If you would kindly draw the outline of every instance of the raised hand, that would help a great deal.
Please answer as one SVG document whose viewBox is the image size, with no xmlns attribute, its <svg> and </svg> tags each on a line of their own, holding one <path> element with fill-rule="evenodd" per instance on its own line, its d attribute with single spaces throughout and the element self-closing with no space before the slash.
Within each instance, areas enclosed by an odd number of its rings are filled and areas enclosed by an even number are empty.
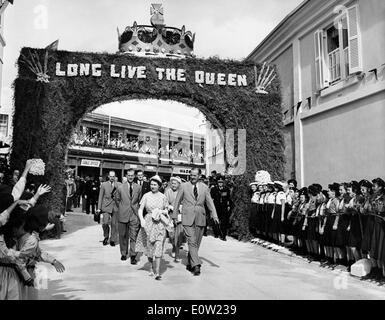
<svg viewBox="0 0 385 320">
<path fill-rule="evenodd" d="M 48 185 L 40 185 L 37 191 L 37 194 L 40 196 L 46 193 L 49 193 L 51 191 L 51 187 Z"/>
<path fill-rule="evenodd" d="M 65 271 L 65 268 L 63 264 L 59 261 L 55 259 L 52 264 L 55 268 L 57 272 L 61 273 Z"/>
</svg>

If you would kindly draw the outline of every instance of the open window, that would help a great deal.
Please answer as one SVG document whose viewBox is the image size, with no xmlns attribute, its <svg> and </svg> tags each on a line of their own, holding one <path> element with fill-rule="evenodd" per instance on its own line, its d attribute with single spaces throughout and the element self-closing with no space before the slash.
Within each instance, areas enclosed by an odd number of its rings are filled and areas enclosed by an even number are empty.
<svg viewBox="0 0 385 320">
<path fill-rule="evenodd" d="M 358 10 L 358 6 L 354 5 L 341 13 L 334 20 L 334 24 L 324 29 L 317 30 L 314 35 L 315 45 L 315 64 L 317 89 L 323 89 L 341 80 L 345 79 L 350 75 L 362 71 L 362 58 L 360 36 Z"/>
</svg>

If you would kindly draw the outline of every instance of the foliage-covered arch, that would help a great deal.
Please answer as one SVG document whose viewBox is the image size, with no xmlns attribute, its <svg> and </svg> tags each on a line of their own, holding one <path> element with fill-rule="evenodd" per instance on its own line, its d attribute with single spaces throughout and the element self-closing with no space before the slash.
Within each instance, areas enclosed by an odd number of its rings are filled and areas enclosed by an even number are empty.
<svg viewBox="0 0 385 320">
<path fill-rule="evenodd" d="M 49 183 L 53 189 L 45 200 L 52 213 L 64 212 L 65 187 L 63 171 L 66 151 L 73 128 L 84 115 L 100 106 L 111 102 L 135 99 L 159 99 L 179 101 L 200 110 L 212 124 L 220 128 L 235 129 L 246 129 L 246 172 L 235 178 L 234 200 L 235 204 L 232 226 L 232 234 L 240 238 L 248 237 L 248 185 L 257 170 L 268 170 L 275 179 L 282 178 L 284 161 L 279 81 L 275 78 L 268 87 L 269 94 L 255 93 L 257 74 L 261 73 L 262 66 L 236 61 L 213 59 L 180 59 L 145 57 L 117 54 L 107 54 L 59 51 L 48 51 L 41 49 L 23 48 L 18 61 L 19 72 L 14 84 L 15 93 L 14 97 L 15 103 L 13 141 L 11 159 L 11 168 L 22 168 L 27 158 L 40 157 L 46 164 L 46 173 L 44 177 L 33 177 L 39 182 Z M 201 75 L 201 71 L 216 74 L 215 84 L 208 84 L 205 79 L 196 75 L 196 71 Z M 176 73 L 169 78 L 157 68 L 174 69 Z M 133 76 L 133 70 L 137 70 L 136 76 L 129 78 L 128 73 L 129 66 Z M 124 79 L 119 71 L 126 71 Z M 183 70 L 177 75 L 177 69 Z"/>
</svg>

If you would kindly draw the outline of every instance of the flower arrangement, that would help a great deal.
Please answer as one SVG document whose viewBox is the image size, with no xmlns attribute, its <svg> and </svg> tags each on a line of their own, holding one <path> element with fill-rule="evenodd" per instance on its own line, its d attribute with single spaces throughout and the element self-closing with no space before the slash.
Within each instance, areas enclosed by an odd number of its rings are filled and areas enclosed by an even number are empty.
<svg viewBox="0 0 385 320">
<path fill-rule="evenodd" d="M 259 171 L 257 171 L 255 175 L 255 181 L 259 184 L 265 184 L 271 181 L 271 177 L 270 175 L 267 171 L 261 170 Z"/>
<path fill-rule="evenodd" d="M 29 173 L 33 175 L 37 175 L 41 176 L 45 174 L 45 164 L 42 159 L 31 159 L 32 164 L 30 169 Z"/>
</svg>

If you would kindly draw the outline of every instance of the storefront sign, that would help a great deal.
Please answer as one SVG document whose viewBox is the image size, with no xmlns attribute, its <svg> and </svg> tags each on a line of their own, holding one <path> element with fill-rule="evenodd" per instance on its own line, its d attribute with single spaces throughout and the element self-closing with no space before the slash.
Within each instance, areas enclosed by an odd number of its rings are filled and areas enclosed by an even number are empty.
<svg viewBox="0 0 385 320">
<path fill-rule="evenodd" d="M 83 159 L 82 158 L 80 166 L 81 164 L 81 166 L 92 167 L 100 167 L 100 161 L 96 160 Z"/>
<path fill-rule="evenodd" d="M 173 170 L 173 174 L 182 174 L 186 175 L 190 174 L 191 168 L 183 167 L 174 167 Z"/>
<path fill-rule="evenodd" d="M 127 162 L 124 166 L 125 171 L 126 170 L 130 169 L 134 169 L 137 170 L 142 169 L 142 166 L 137 164 L 127 164 Z"/>
</svg>

